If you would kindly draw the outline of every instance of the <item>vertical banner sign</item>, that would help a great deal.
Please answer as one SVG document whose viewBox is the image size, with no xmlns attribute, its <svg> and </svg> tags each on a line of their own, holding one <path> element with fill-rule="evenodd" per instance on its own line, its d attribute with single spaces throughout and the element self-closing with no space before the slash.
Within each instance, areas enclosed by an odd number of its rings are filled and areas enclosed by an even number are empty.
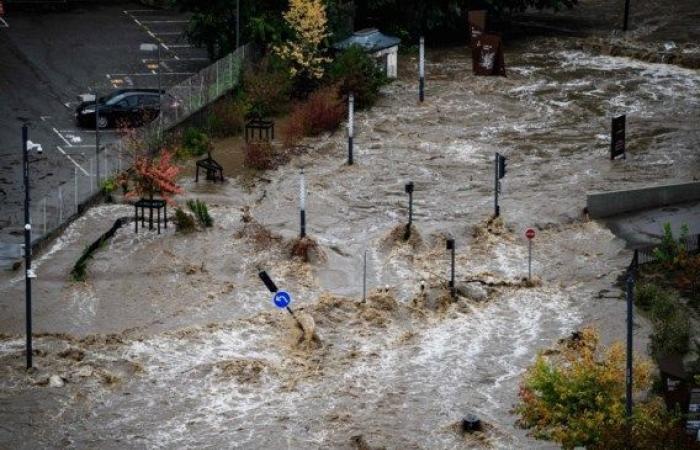
<svg viewBox="0 0 700 450">
<path fill-rule="evenodd" d="M 624 115 L 612 119 L 611 134 L 611 148 L 610 159 L 613 160 L 622 154 L 624 160 L 626 158 L 625 147 L 626 123 L 626 116 Z"/>
<path fill-rule="evenodd" d="M 473 70 L 474 74 L 480 76 L 506 76 L 504 57 L 500 36 L 483 33 L 478 37 L 472 50 Z"/>
<path fill-rule="evenodd" d="M 486 28 L 486 18 L 487 10 L 473 10 L 468 12 L 468 21 L 470 32 L 470 47 L 474 48 L 479 37 L 485 32 Z"/>
</svg>

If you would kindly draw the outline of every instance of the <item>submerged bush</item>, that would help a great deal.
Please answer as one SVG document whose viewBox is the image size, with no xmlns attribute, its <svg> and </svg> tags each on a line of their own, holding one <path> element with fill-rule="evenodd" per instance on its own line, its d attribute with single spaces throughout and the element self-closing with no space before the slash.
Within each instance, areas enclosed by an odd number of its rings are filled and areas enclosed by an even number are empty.
<svg viewBox="0 0 700 450">
<path fill-rule="evenodd" d="M 196 217 L 198 222 L 204 227 L 211 227 L 213 224 L 213 220 L 209 214 L 207 206 L 205 202 L 198 200 L 200 199 L 192 200 L 191 199 L 187 201 L 187 205 Z"/>
<path fill-rule="evenodd" d="M 380 89 L 388 80 L 379 66 L 361 47 L 354 45 L 337 55 L 329 70 L 329 77 L 332 83 L 337 84 L 343 97 L 347 97 L 350 93 L 354 94 L 356 106 L 360 109 L 370 107 L 376 102 Z"/>
<path fill-rule="evenodd" d="M 273 169 L 275 165 L 275 159 L 276 155 L 272 144 L 268 142 L 263 141 L 261 142 L 250 142 L 245 144 L 245 155 L 244 166 L 251 169 L 260 170 L 266 170 Z"/>
<path fill-rule="evenodd" d="M 180 154 L 177 156 L 184 157 L 193 156 L 195 157 L 205 155 L 212 147 L 209 137 L 201 130 L 193 127 L 190 128 L 186 129 L 182 136 L 182 144 Z"/>
<path fill-rule="evenodd" d="M 338 94 L 337 86 L 327 86 L 312 93 L 306 101 L 296 104 L 287 122 L 282 128 L 285 146 L 295 146 L 305 136 L 314 136 L 326 131 L 335 131 L 345 118 L 345 106 Z"/>
<path fill-rule="evenodd" d="M 248 116 L 266 117 L 284 112 L 288 104 L 292 85 L 288 70 L 280 60 L 273 55 L 267 57 L 254 67 L 247 68 L 244 73 L 243 82 L 245 97 L 248 104 Z"/>
<path fill-rule="evenodd" d="M 212 136 L 221 137 L 233 136 L 241 133 L 244 129 L 246 121 L 246 117 L 250 108 L 248 101 L 242 94 L 237 96 L 227 97 L 214 104 L 210 114 L 207 119 L 207 129 L 209 129 Z"/>
<path fill-rule="evenodd" d="M 196 231 L 196 226 L 194 218 L 189 214 L 184 211 L 180 208 L 176 208 L 175 213 L 175 220 L 176 230 L 185 234 L 186 234 Z"/>
</svg>

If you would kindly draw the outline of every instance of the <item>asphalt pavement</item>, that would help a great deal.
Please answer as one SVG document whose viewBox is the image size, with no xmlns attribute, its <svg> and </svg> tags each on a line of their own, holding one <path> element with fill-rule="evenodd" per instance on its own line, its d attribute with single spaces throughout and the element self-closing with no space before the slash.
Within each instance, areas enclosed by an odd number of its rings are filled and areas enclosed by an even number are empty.
<svg viewBox="0 0 700 450">
<path fill-rule="evenodd" d="M 89 165 L 87 160 L 95 155 L 95 130 L 78 128 L 74 122 L 74 111 L 80 94 L 98 92 L 101 96 L 119 87 L 156 87 L 158 83 L 157 53 L 142 52 L 139 48 L 141 43 L 158 43 L 161 50 L 161 85 L 166 88 L 186 79 L 209 64 L 205 51 L 188 45 L 183 33 L 188 17 L 175 11 L 152 9 L 136 2 L 116 2 L 108 4 L 81 4 L 64 10 L 48 11 L 9 11 L 0 27 L 0 244 L 0 253 L 8 254 L 7 243 L 20 243 L 23 218 L 23 191 L 21 161 L 21 125 L 26 122 L 30 124 L 29 138 L 34 142 L 41 143 L 44 151 L 31 165 L 32 201 L 37 204 L 46 196 L 54 195 L 60 186 L 69 190 L 77 173 L 82 177 L 95 177 L 96 168 Z M 113 129 L 100 134 L 101 143 L 107 143 L 119 138 Z"/>
</svg>

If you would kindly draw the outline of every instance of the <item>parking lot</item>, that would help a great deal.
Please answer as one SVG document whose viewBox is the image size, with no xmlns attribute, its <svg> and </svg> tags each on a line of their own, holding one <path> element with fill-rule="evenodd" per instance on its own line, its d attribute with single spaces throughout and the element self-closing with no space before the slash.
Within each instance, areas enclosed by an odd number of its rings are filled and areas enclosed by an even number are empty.
<svg viewBox="0 0 700 450">
<path fill-rule="evenodd" d="M 75 126 L 74 112 L 80 94 L 93 93 L 104 95 L 114 89 L 133 87 L 156 88 L 159 80 L 165 89 L 187 78 L 209 64 L 206 52 L 188 44 L 183 34 L 188 18 L 175 11 L 149 9 L 138 3 L 122 2 L 107 5 L 99 4 L 75 6 L 63 11 L 8 11 L 0 27 L 0 90 L 3 94 L 0 111 L 0 200 L 2 207 L 0 222 L 0 242 L 18 242 L 22 220 L 23 191 L 21 171 L 21 124 L 28 120 L 30 124 L 30 140 L 43 144 L 44 152 L 31 166 L 32 200 L 36 207 L 47 196 L 54 196 L 61 190 L 65 191 L 79 185 L 96 185 L 95 140 L 95 131 Z M 105 144 L 118 139 L 116 130 L 100 131 L 100 143 Z M 142 52 L 139 46 L 144 43 L 156 43 L 160 48 L 160 66 L 158 66 L 158 52 Z M 118 164 L 113 155 L 100 155 L 101 164 Z M 42 221 L 34 216 L 34 223 Z"/>
</svg>

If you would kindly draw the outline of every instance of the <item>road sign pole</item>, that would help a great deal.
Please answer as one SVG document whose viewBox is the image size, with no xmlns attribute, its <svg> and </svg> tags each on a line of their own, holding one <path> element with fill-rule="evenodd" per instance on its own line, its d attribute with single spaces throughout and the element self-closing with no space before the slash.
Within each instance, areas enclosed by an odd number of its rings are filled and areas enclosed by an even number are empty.
<svg viewBox="0 0 700 450">
<path fill-rule="evenodd" d="M 531 238 L 528 242 L 528 280 L 531 280 L 531 272 L 532 252 L 532 241 Z"/>
<path fill-rule="evenodd" d="M 408 224 L 407 224 L 404 236 L 404 240 L 410 239 L 411 233 L 412 221 L 413 209 L 412 200 L 412 196 L 414 189 L 414 182 L 410 182 L 405 185 L 405 191 L 409 196 L 409 205 Z"/>
<path fill-rule="evenodd" d="M 306 237 L 306 225 L 305 204 L 306 192 L 304 172 L 302 168 L 300 179 L 300 238 Z"/>
<path fill-rule="evenodd" d="M 499 172 L 498 174 L 499 159 L 500 155 L 497 151 L 495 155 L 494 177 L 495 181 L 494 208 L 494 217 L 500 217 L 499 195 Z"/>
<path fill-rule="evenodd" d="M 354 94 L 350 92 L 348 100 L 348 165 L 353 165 L 354 161 L 353 162 L 354 132 Z"/>
<path fill-rule="evenodd" d="M 363 301 L 366 301 L 366 297 L 367 277 L 367 250 L 365 250 L 364 253 L 363 274 Z"/>
<path fill-rule="evenodd" d="M 447 239 L 446 246 L 447 250 L 451 250 L 451 272 L 449 284 L 451 298 L 456 298 L 455 279 L 455 239 Z"/>
<path fill-rule="evenodd" d="M 95 88 L 95 147 L 96 169 L 96 174 L 97 186 L 99 186 L 100 180 L 100 167 L 99 163 L 100 141 L 99 118 L 100 117 L 99 108 L 100 110 L 98 90 Z"/>
<path fill-rule="evenodd" d="M 425 62 L 424 37 L 420 37 L 419 46 L 419 101 L 422 102 L 424 101 L 425 75 Z"/>
</svg>

